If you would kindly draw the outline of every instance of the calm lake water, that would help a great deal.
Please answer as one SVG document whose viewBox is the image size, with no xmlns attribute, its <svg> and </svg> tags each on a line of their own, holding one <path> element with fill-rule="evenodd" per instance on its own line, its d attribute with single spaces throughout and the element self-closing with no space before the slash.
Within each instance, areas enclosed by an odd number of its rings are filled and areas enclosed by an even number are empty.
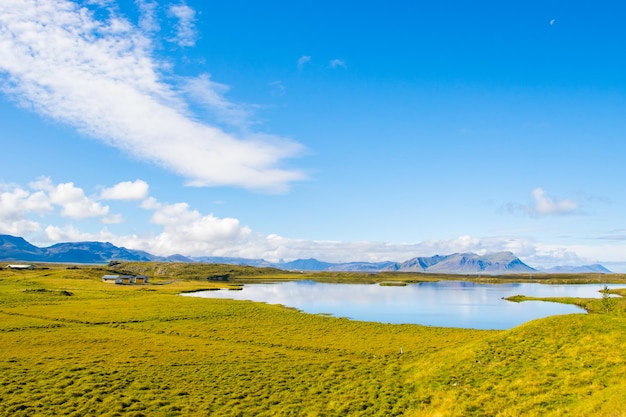
<svg viewBox="0 0 626 417">
<path fill-rule="evenodd" d="M 429 282 L 412 284 L 403 287 L 381 286 L 374 284 L 331 284 L 308 281 L 295 281 L 282 283 L 245 285 L 241 291 L 224 290 L 189 293 L 183 295 L 210 298 L 223 298 L 280 304 L 314 314 L 326 314 L 362 321 L 372 321 L 386 323 L 408 323 L 434 326 L 485 329 L 508 329 L 534 319 L 560 314 L 585 313 L 585 311 L 575 306 L 555 303 L 532 301 L 517 303 L 506 301 L 501 298 L 516 295 L 521 295 L 541 297 L 573 297 L 600 298 L 603 285 L 597 284 L 573 285 L 550 285 L 530 283 L 478 284 L 470 282 L 452 281 Z M 607 285 L 611 288 L 624 287 L 619 285 Z"/>
</svg>

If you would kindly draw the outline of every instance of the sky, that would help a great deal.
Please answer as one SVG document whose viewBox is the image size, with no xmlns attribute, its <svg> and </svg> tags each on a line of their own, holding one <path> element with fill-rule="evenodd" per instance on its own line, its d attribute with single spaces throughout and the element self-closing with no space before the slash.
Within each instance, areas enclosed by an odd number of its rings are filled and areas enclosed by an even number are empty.
<svg viewBox="0 0 626 417">
<path fill-rule="evenodd" d="M 626 272 L 626 54 L 625 3 L 616 1 L 369 1 L 230 1 L 226 2 L 134 0 L 1 0 L 0 5 L 0 135 L 2 146 L 0 177 L 0 233 L 20 236 L 40 247 L 71 241 L 102 241 L 159 255 L 230 256 L 277 261 L 311 257 L 330 262 L 404 260 L 419 256 L 510 251 L 532 267 L 600 263 L 614 272 Z"/>
</svg>

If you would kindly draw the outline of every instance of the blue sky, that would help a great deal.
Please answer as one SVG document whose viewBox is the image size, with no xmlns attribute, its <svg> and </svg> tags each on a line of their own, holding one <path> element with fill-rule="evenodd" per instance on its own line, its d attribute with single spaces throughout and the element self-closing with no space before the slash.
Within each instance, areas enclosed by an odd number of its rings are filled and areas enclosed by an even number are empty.
<svg viewBox="0 0 626 417">
<path fill-rule="evenodd" d="M 626 29 L 622 21 L 626 8 L 621 2 L 408 2 L 286 2 L 119 1 L 7 0 L 0 3 L 0 124 L 4 157 L 0 174 L 0 232 L 21 236 L 42 247 L 61 241 L 100 240 L 161 255 L 175 254 L 252 257 L 271 260 L 315 257 L 327 261 L 402 261 L 412 257 L 470 251 L 480 253 L 509 250 L 533 267 L 599 262 L 616 272 L 626 271 L 625 169 L 626 95 Z"/>
</svg>

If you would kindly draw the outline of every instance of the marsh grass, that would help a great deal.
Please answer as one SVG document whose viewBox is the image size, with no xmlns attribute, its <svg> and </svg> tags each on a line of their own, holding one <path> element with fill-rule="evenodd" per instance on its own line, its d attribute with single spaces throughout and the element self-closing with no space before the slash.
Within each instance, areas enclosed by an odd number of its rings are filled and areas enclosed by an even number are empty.
<svg viewBox="0 0 626 417">
<path fill-rule="evenodd" d="M 593 314 L 562 316 L 533 321 L 505 332 L 357 322 L 321 315 L 310 315 L 287 307 L 243 301 L 181 297 L 180 292 L 216 288 L 237 288 L 242 281 L 302 278 L 303 274 L 261 270 L 246 276 L 246 270 L 230 266 L 214 267 L 208 272 L 195 265 L 193 270 L 167 264 L 121 264 L 115 270 L 149 274 L 152 284 L 130 286 L 101 283 L 101 276 L 113 270 L 103 265 L 68 269 L 58 265 L 32 271 L 0 270 L 0 415 L 22 416 L 41 415 L 166 416 L 199 415 L 242 416 L 280 416 L 503 415 L 620 415 L 626 410 L 625 381 L 626 325 L 622 298 L 610 312 L 602 308 L 602 300 L 562 300 L 583 303 Z M 368 275 L 323 275 L 321 280 L 356 281 L 368 279 Z M 416 276 L 393 276 L 391 280 L 416 280 Z M 208 279 L 229 274 L 226 280 Z M 391 281 L 389 276 L 375 278 Z"/>
</svg>

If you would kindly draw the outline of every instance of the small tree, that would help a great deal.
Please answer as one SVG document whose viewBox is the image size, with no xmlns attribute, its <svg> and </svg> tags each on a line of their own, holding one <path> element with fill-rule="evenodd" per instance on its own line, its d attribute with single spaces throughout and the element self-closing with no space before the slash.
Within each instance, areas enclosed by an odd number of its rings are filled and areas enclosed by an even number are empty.
<svg viewBox="0 0 626 417">
<path fill-rule="evenodd" d="M 602 290 L 599 291 L 602 293 L 602 303 L 603 309 L 607 312 L 613 311 L 617 303 L 617 298 L 613 297 L 611 297 L 610 292 L 610 291 L 607 285 L 605 284 Z"/>
</svg>

